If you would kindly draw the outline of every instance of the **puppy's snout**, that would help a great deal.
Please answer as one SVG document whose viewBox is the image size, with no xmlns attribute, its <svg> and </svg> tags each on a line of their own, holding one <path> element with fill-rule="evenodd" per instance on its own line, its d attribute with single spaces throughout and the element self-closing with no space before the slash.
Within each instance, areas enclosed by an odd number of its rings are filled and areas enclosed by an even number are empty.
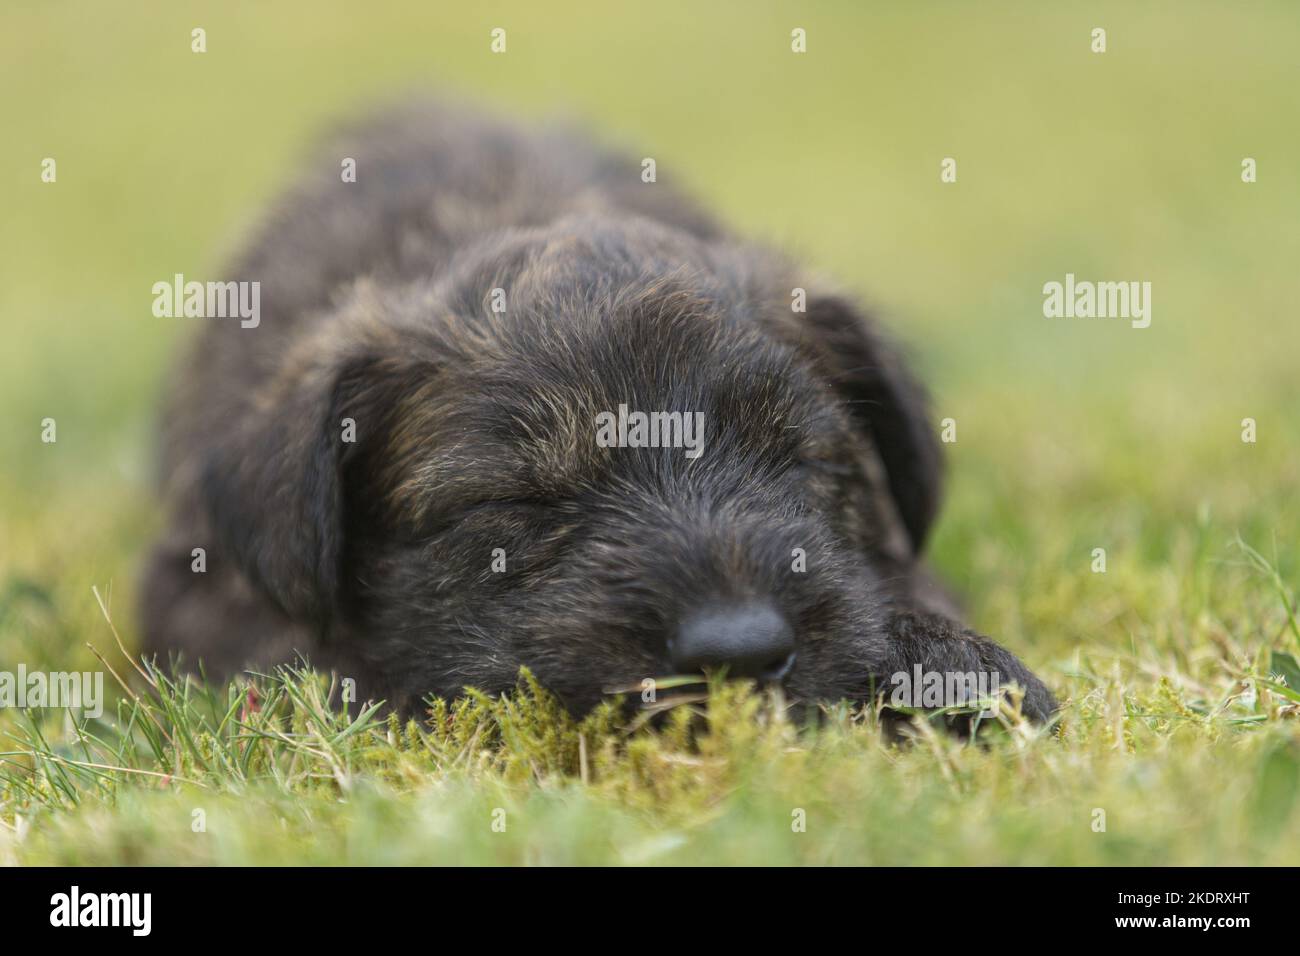
<svg viewBox="0 0 1300 956">
<path fill-rule="evenodd" d="M 698 612 L 686 618 L 669 644 L 669 654 L 678 673 L 696 673 L 725 667 L 729 676 L 776 682 L 784 678 L 793 664 L 795 647 L 793 630 L 785 617 L 768 604 L 758 602 Z"/>
</svg>

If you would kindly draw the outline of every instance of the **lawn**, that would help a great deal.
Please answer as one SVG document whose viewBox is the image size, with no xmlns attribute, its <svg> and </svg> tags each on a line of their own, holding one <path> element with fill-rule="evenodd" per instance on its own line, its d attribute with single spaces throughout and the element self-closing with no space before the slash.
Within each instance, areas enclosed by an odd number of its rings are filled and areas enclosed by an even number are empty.
<svg viewBox="0 0 1300 956">
<path fill-rule="evenodd" d="M 104 671 L 110 701 L 102 716 L 0 708 L 0 864 L 435 863 L 1300 864 L 1300 492 L 1300 267 L 1300 9 L 1292 3 L 1041 4 L 513 3 L 105 3 L 15 1 L 0 7 L 0 88 L 4 88 L 0 236 L 0 671 Z M 424 724 L 343 715 L 331 676 L 296 669 L 219 687 L 179 686 L 131 661 L 140 557 L 162 521 L 149 479 L 158 393 L 170 357 L 191 328 L 150 313 L 154 281 L 215 271 L 294 171 L 312 137 L 337 119 L 409 90 L 446 92 L 521 116 L 576 115 L 634 157 L 650 156 L 740 232 L 784 246 L 856 289 L 903 341 L 934 393 L 934 420 L 954 419 L 946 508 L 932 545 L 933 561 L 965 601 L 972 624 L 1024 657 L 1065 702 L 1057 727 L 1043 732 L 1011 720 L 972 745 L 917 722 L 907 745 L 885 744 L 873 714 L 832 706 L 819 726 L 791 726 L 774 701 L 721 685 L 695 715 L 681 707 L 660 730 L 627 726 L 606 709 L 577 724 L 525 680 L 517 698 L 437 704 Z M 1066 277 L 1152 283 L 1151 321 L 1043 317 L 1043 285 Z M 492 28 L 508 29 L 507 53 L 489 52 Z M 808 53 L 790 52 L 792 28 L 807 29 Z M 940 182 L 943 158 L 957 159 L 957 182 Z M 207 53 L 191 52 L 193 28 L 206 29 Z M 1107 51 L 1091 52 L 1093 28 L 1107 29 Z M 42 182 L 44 158 L 57 160 L 57 181 Z M 1245 158 L 1256 160 L 1257 182 L 1241 181 Z"/>
</svg>

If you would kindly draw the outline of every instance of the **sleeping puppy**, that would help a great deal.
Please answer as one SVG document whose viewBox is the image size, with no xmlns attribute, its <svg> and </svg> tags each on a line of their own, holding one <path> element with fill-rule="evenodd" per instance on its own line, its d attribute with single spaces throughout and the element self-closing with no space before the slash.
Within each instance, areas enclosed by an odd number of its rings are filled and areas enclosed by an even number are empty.
<svg viewBox="0 0 1300 956">
<path fill-rule="evenodd" d="M 736 241 L 665 184 L 642 181 L 640 164 L 599 150 L 568 129 L 523 129 L 467 112 L 422 103 L 353 129 L 314 160 L 309 177 L 282 202 L 227 279 L 261 283 L 259 320 L 208 319 L 170 387 L 162 437 L 162 485 L 171 525 L 151 556 L 141 594 L 146 652 L 202 664 L 213 677 L 302 655 L 358 681 L 358 694 L 413 711 L 426 696 L 512 689 L 523 665 L 577 714 L 611 691 L 668 675 L 712 672 L 780 684 L 794 701 L 869 700 L 905 674 L 974 675 L 1024 690 L 1023 712 L 1044 720 L 1056 705 L 1045 686 L 1009 651 L 961 626 L 919 561 L 939 501 L 941 456 L 921 390 L 868 319 L 846 298 L 775 253 Z"/>
</svg>

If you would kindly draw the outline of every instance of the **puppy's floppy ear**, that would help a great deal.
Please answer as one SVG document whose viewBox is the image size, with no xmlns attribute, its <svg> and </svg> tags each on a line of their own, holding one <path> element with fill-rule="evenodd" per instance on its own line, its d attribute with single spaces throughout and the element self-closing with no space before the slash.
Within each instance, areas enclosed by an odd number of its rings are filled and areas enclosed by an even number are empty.
<svg viewBox="0 0 1300 956">
<path fill-rule="evenodd" d="M 886 469 L 890 493 L 910 537 L 913 553 L 920 553 L 939 506 L 942 480 L 942 452 L 929 420 L 926 393 L 906 368 L 901 357 L 857 308 L 839 296 L 810 297 L 804 323 L 836 390 L 852 416 L 869 435 Z"/>
<path fill-rule="evenodd" d="M 290 616 L 324 625 L 339 606 L 350 508 L 358 497 L 353 487 L 366 453 L 382 446 L 395 407 L 405 392 L 427 381 L 428 367 L 410 357 L 371 345 L 337 345 L 339 337 L 329 336 L 288 357 L 279 376 L 248 404 L 242 418 L 216 443 L 205 463 L 201 488 L 211 525 L 226 553 L 235 560 L 244 574 Z"/>
</svg>

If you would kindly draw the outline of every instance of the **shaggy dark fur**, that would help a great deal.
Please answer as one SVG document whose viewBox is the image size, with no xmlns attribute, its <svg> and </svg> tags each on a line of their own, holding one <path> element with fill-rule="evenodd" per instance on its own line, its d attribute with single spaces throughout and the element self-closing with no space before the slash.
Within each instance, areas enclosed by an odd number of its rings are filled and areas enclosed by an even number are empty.
<svg viewBox="0 0 1300 956">
<path fill-rule="evenodd" d="M 864 699 L 897 671 L 994 671 L 1027 689 L 1026 712 L 1044 719 L 1054 706 L 1050 693 L 1010 652 L 962 628 L 917 561 L 940 496 L 940 452 L 920 389 L 864 316 L 848 300 L 774 253 L 736 242 L 667 185 L 642 183 L 639 163 L 604 153 L 569 130 L 532 131 L 440 106 L 413 106 L 356 129 L 316 157 L 307 181 L 281 204 L 227 279 L 261 282 L 261 325 L 210 318 L 176 377 L 167 407 L 161 466 L 171 525 L 145 572 L 143 610 L 147 652 L 203 660 L 211 675 L 287 659 L 297 651 L 358 680 L 359 695 L 413 708 L 424 694 L 456 695 L 468 684 L 494 693 L 512 687 L 522 664 L 579 713 L 613 689 L 672 672 L 668 643 L 690 614 L 747 602 L 774 608 L 793 630 L 796 651 L 783 683 L 793 699 Z M 679 449 L 601 448 L 596 441 L 596 415 L 619 408 L 705 413 L 705 452 L 693 461 Z M 341 158 L 357 159 L 358 182 L 340 181 Z M 193 548 L 206 548 L 207 572 L 191 571 Z M 792 310 L 794 288 L 807 289 L 807 311 Z M 492 311 L 492 289 L 504 289 L 505 312 Z M 505 550 L 506 571 L 491 569 L 495 548 Z M 792 571 L 795 549 L 806 552 L 806 572 Z M 355 422 L 355 442 L 343 441 L 346 419 Z"/>
</svg>

